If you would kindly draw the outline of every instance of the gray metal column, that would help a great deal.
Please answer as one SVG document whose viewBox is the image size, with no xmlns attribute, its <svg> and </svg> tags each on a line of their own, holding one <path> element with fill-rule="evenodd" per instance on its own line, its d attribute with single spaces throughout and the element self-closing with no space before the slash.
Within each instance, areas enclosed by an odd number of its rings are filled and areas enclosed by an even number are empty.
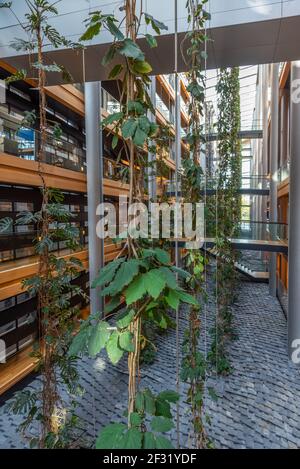
<svg viewBox="0 0 300 469">
<path fill-rule="evenodd" d="M 103 202 L 103 151 L 101 123 L 101 86 L 100 82 L 90 82 L 85 84 L 85 114 L 86 136 L 87 183 L 88 193 L 88 220 L 89 260 L 89 272 L 90 286 L 97 275 L 99 270 L 104 264 L 104 240 L 99 239 L 96 233 L 96 226 L 98 219 L 96 215 L 96 210 L 99 203 Z M 90 288 L 90 308 L 92 315 L 99 311 L 103 314 L 103 302 L 99 290 Z"/>
<path fill-rule="evenodd" d="M 150 167 L 148 167 L 148 188 L 149 200 L 155 201 L 157 193 L 156 174 L 156 167 L 152 163 L 156 161 L 156 153 L 148 152 L 148 163 L 150 163 Z M 156 76 L 151 76 L 150 93 L 150 97 L 152 105 L 156 110 Z M 154 115 L 149 111 L 149 120 L 154 123 L 156 123 L 156 119 Z M 151 145 L 155 145 L 155 141 L 151 141 Z"/>
<path fill-rule="evenodd" d="M 289 356 L 292 360 L 292 354 L 300 345 L 300 241 L 300 157 L 299 159 L 300 151 L 300 105 L 299 101 L 294 99 L 292 94 L 295 89 L 299 90 L 300 70 L 300 61 L 292 62 L 291 77 L 291 99 L 290 103 L 291 109 L 291 130 L 290 134 L 291 152 L 290 183 L 290 208 L 289 221 L 290 225 L 289 234 L 289 275 L 288 298 L 288 342 Z"/>
<path fill-rule="evenodd" d="M 288 127 L 288 94 L 287 90 L 282 90 L 281 105 L 281 123 L 280 144 L 281 142 L 280 149 L 280 167 L 282 167 L 286 161 L 287 159 L 287 145 L 288 139 L 287 135 Z"/>
<path fill-rule="evenodd" d="M 271 178 L 270 185 L 270 231 L 274 236 L 276 232 L 276 227 L 272 223 L 277 223 L 277 182 L 278 160 L 278 140 L 279 132 L 278 134 L 279 122 L 279 64 L 272 64 L 272 87 L 271 110 L 271 134 L 270 157 L 270 174 Z M 276 269 L 277 253 L 271 253 L 270 258 L 269 272 L 270 276 L 269 283 L 269 291 L 272 296 L 276 296 L 276 288 L 277 284 L 276 273 Z"/>
<path fill-rule="evenodd" d="M 268 70 L 270 65 L 263 65 L 262 74 L 262 126 L 263 130 L 262 153 L 262 175 L 265 176 L 268 174 L 268 93 L 269 75 Z M 267 221 L 267 200 L 266 196 L 262 196 L 262 221 L 265 222 Z"/>
</svg>

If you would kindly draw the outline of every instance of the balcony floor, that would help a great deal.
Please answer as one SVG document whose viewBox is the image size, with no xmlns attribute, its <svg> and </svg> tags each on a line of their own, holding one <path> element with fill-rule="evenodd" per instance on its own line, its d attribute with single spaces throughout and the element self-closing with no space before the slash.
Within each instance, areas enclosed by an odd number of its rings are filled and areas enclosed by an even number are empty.
<svg viewBox="0 0 300 469">
<path fill-rule="evenodd" d="M 295 368 L 288 362 L 286 346 L 286 320 L 278 301 L 268 295 L 268 285 L 242 281 L 240 288 L 240 295 L 234 306 L 234 328 L 238 338 L 229 345 L 229 356 L 234 372 L 229 376 L 216 378 L 212 376 L 208 379 L 207 386 L 213 386 L 219 397 L 216 403 L 206 396 L 206 406 L 212 422 L 208 432 L 216 448 L 295 448 L 300 446 L 300 432 L 299 428 L 300 410 L 300 370 Z M 126 360 L 122 361 L 115 367 L 107 363 L 105 356 L 101 355 L 96 361 L 85 357 L 80 364 L 81 379 L 86 392 L 80 403 L 79 414 L 83 416 L 87 430 L 86 435 L 94 441 L 99 428 L 112 421 L 121 419 L 127 400 L 127 379 Z M 155 393 L 167 388 L 175 390 L 175 364 L 176 348 L 175 331 L 158 336 L 157 343 L 159 353 L 154 364 L 142 367 L 142 387 L 150 387 Z M 3 405 L 0 409 L 0 448 L 23 447 L 22 443 L 16 432 L 17 418 L 6 414 Z M 189 425 L 183 396 L 185 387 L 181 383 L 181 447 L 187 447 L 188 431 Z M 209 330 L 215 321 L 215 305 L 212 295 L 206 313 L 207 339 L 207 348 L 209 348 Z M 180 323 L 181 339 L 184 330 L 187 326 L 186 311 L 182 310 Z M 38 386 L 38 378 L 34 378 L 29 386 Z M 208 287 L 211 292 L 213 287 L 211 281 Z M 206 341 L 202 333 L 202 345 Z"/>
</svg>

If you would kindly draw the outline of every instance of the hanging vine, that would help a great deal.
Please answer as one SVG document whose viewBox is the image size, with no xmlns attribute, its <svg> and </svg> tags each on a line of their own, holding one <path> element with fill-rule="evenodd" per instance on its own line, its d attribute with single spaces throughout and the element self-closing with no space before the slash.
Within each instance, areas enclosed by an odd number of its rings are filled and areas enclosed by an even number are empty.
<svg viewBox="0 0 300 469">
<path fill-rule="evenodd" d="M 26 0 L 28 11 L 25 15 L 26 25 L 20 24 L 29 40 L 16 39 L 12 46 L 17 50 L 29 54 L 30 70 L 36 77 L 28 77 L 25 70 L 18 71 L 7 79 L 7 83 L 29 78 L 35 80 L 39 95 L 38 132 L 38 151 L 36 156 L 41 184 L 41 209 L 34 213 L 28 212 L 20 213 L 16 224 L 37 226 L 37 237 L 35 241 L 35 250 L 38 256 L 38 273 L 23 282 L 23 286 L 29 294 L 38 296 L 39 343 L 34 349 L 33 356 L 37 362 L 37 368 L 41 373 L 41 390 L 33 391 L 21 391 L 15 394 L 10 406 L 13 413 L 23 415 L 24 419 L 19 428 L 30 440 L 31 445 L 43 448 L 60 448 L 70 445 L 70 432 L 76 432 L 78 421 L 75 412 L 73 397 L 68 400 L 62 397 L 64 392 L 61 385 L 73 395 L 79 390 L 75 357 L 69 357 L 66 353 L 72 340 L 72 334 L 76 325 L 75 319 L 79 316 L 80 310 L 71 306 L 70 296 L 75 295 L 84 298 L 83 290 L 71 282 L 82 269 L 81 262 L 71 255 L 67 258 L 57 258 L 54 252 L 55 243 L 62 240 L 71 253 L 79 248 L 79 234 L 77 228 L 72 225 L 72 215 L 63 204 L 63 196 L 60 191 L 48 187 L 45 176 L 46 148 L 49 136 L 48 132 L 50 127 L 57 138 L 61 132 L 57 124 L 51 125 L 46 116 L 47 103 L 46 96 L 47 73 L 61 73 L 66 77 L 66 70 L 55 63 L 47 64 L 44 55 L 44 43 L 51 44 L 55 49 L 61 46 L 72 47 L 77 46 L 61 36 L 47 21 L 49 15 L 58 15 L 56 2 L 52 4 L 45 0 Z M 25 117 L 31 124 L 35 123 L 36 115 L 34 110 Z M 38 437 L 32 430 L 33 422 L 39 422 L 41 426 Z M 11 9 L 11 1 L 6 6 Z M 73 439 L 78 438 L 73 434 Z"/>
<path fill-rule="evenodd" d="M 117 259 L 107 264 L 100 272 L 93 286 L 102 288 L 102 295 L 111 297 L 106 307 L 106 321 L 98 314 L 84 323 L 74 341 L 69 352 L 71 356 L 86 350 L 94 357 L 105 347 L 109 359 L 115 365 L 124 354 L 128 353 L 128 394 L 127 423 L 113 423 L 101 431 L 96 443 L 96 448 L 172 448 L 171 442 L 160 433 L 170 431 L 173 427 L 171 404 L 177 402 L 179 397 L 175 391 L 164 391 L 155 397 L 150 390 L 140 390 L 138 377 L 140 350 L 141 324 L 144 320 L 156 322 L 169 321 L 169 308 L 176 310 L 182 302 L 197 306 L 198 302 L 178 285 L 175 274 L 189 279 L 189 274 L 173 266 L 168 252 L 158 247 L 145 247 L 142 242 L 131 237 L 129 231 L 124 249 Z M 150 81 L 149 75 L 153 71 L 137 41 L 142 20 L 158 35 L 166 26 L 142 10 L 142 2 L 138 13 L 135 0 L 126 0 L 120 10 L 125 12 L 124 18 L 119 21 L 112 15 L 103 15 L 100 11 L 92 12 L 87 21 L 87 29 L 82 37 L 83 41 L 92 39 L 104 28 L 110 32 L 114 39 L 102 61 L 103 66 L 109 66 L 113 59 L 121 62 L 114 65 L 109 74 L 110 79 L 120 79 L 120 95 L 121 111 L 110 115 L 102 122 L 104 126 L 111 125 L 115 141 L 121 136 L 123 143 L 123 149 L 129 164 L 129 204 L 141 201 L 144 193 L 138 168 L 142 167 L 145 161 L 143 153 L 150 142 L 154 143 L 158 135 L 158 126 L 148 119 L 149 112 L 155 113 L 148 92 Z M 108 317 L 116 307 L 121 305 L 121 299 L 125 297 L 126 307 L 123 313 L 115 318 L 113 329 L 107 321 Z M 157 46 L 155 36 L 147 33 L 145 37 L 150 48 Z M 150 429 L 147 428 L 146 421 L 151 416 Z M 124 34 L 121 25 L 125 25 Z M 133 220 L 129 217 L 129 226 Z"/>
<path fill-rule="evenodd" d="M 205 77 L 203 66 L 206 56 L 205 44 L 208 39 L 205 30 L 205 22 L 210 19 L 210 15 L 205 9 L 208 0 L 188 0 L 186 4 L 191 31 L 187 34 L 183 44 L 188 40 L 189 46 L 187 53 L 188 58 L 186 62 L 190 69 L 187 74 L 188 82 L 187 89 L 190 93 L 191 99 L 189 107 L 190 122 L 186 140 L 190 146 L 191 158 L 183 159 L 183 190 L 184 200 L 195 204 L 201 201 L 200 188 L 204 174 L 200 164 L 200 158 L 205 140 L 203 119 L 204 115 L 205 87 Z M 204 423 L 204 400 L 206 369 L 206 357 L 200 352 L 201 308 L 199 304 L 190 307 L 188 322 L 190 327 L 185 331 L 183 346 L 183 358 L 181 376 L 183 380 L 189 384 L 187 396 L 191 408 L 194 446 L 199 449 L 210 447 L 211 443 L 207 436 Z M 201 298 L 201 304 L 206 300 L 203 286 L 205 265 L 207 261 L 204 253 L 199 250 L 188 250 L 184 261 L 191 275 L 187 285 L 196 298 Z"/>
<path fill-rule="evenodd" d="M 210 357 L 215 366 L 218 373 L 228 373 L 231 369 L 226 353 L 226 346 L 229 339 L 233 337 L 231 304 L 234 300 L 236 290 L 237 278 L 235 263 L 237 259 L 237 253 L 232 247 L 231 238 L 237 237 L 241 211 L 241 197 L 238 192 L 240 187 L 242 166 L 241 151 L 241 142 L 238 134 L 240 130 L 240 95 L 239 68 L 221 69 L 217 86 L 219 115 L 218 120 L 218 133 L 219 141 L 218 148 L 219 158 L 216 203 L 216 247 L 218 251 L 216 269 L 216 285 L 217 317 Z"/>
</svg>

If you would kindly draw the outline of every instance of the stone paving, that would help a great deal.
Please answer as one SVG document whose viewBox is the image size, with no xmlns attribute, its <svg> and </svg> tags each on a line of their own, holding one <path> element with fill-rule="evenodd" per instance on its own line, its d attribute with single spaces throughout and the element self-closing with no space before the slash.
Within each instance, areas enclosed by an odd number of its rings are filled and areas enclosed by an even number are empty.
<svg viewBox="0 0 300 469">
<path fill-rule="evenodd" d="M 208 377 L 207 388 L 213 386 L 219 397 L 215 403 L 206 392 L 206 411 L 211 419 L 211 425 L 206 429 L 216 448 L 300 448 L 300 372 L 288 362 L 286 346 L 286 321 L 279 302 L 268 295 L 268 285 L 243 281 L 240 287 L 240 295 L 234 306 L 234 328 L 238 337 L 230 345 L 228 351 L 233 370 L 232 374 L 226 377 Z M 94 361 L 86 357 L 80 362 L 81 382 L 86 391 L 80 402 L 78 412 L 85 423 L 86 437 L 92 445 L 100 428 L 111 421 L 120 421 L 126 407 L 127 397 L 127 372 L 125 359 L 114 367 L 102 355 Z M 176 389 L 176 335 L 174 330 L 165 334 L 159 335 L 156 342 L 159 352 L 155 361 L 152 365 L 143 366 L 141 374 L 142 388 L 149 387 L 154 393 L 167 388 Z M 7 413 L 3 404 L 0 409 L 0 448 L 24 447 L 24 443 L 17 434 L 16 429 L 19 419 Z M 184 401 L 185 386 L 181 384 L 180 421 L 180 431 L 181 447 L 189 447 L 189 415 L 188 408 Z M 213 298 L 207 305 L 203 323 L 208 331 L 215 320 L 215 308 Z M 185 310 L 180 312 L 180 341 L 187 324 Z M 27 380 L 24 387 L 40 385 L 36 376 L 32 381 Z M 209 347 L 209 334 L 206 333 L 207 350 Z M 176 445 L 176 436 L 174 431 L 172 437 Z M 202 344 L 206 343 L 203 331 Z"/>
</svg>

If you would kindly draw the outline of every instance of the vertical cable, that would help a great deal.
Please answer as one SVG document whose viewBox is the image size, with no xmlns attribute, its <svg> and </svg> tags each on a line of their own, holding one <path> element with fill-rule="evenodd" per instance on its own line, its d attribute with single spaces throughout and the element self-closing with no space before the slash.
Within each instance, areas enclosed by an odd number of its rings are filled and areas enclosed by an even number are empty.
<svg viewBox="0 0 300 469">
<path fill-rule="evenodd" d="M 178 113 L 180 113 L 179 102 L 179 97 L 178 93 L 180 92 L 178 76 L 178 1 L 174 0 L 174 16 L 175 20 L 174 41 L 174 64 L 175 86 L 175 193 L 176 207 L 179 201 L 178 192 L 179 149 L 178 146 L 178 132 L 180 132 L 179 125 Z M 179 363 L 180 359 L 179 354 L 179 307 L 176 310 L 176 389 L 178 394 L 180 394 L 179 367 Z M 175 259 L 176 267 L 179 267 L 179 256 L 178 233 L 178 227 L 177 225 L 178 219 L 175 215 L 174 221 L 175 235 Z M 177 449 L 180 449 L 180 414 L 179 403 L 177 400 L 177 417 L 176 421 L 177 441 Z"/>
</svg>

